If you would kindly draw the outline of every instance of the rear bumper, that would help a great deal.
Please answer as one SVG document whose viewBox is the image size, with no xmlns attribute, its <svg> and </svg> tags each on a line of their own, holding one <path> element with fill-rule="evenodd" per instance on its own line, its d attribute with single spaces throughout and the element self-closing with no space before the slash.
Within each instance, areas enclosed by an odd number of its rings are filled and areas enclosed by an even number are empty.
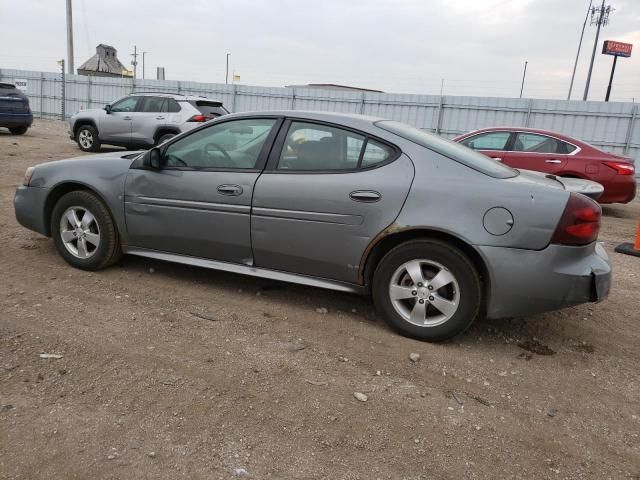
<svg viewBox="0 0 640 480">
<path fill-rule="evenodd" d="M 598 302 L 607 298 L 611 284 L 612 273 L 607 254 L 599 242 L 579 247 L 556 245 L 551 245 L 540 251 L 514 249 L 499 247 L 478 247 L 485 258 L 490 271 L 491 289 L 486 314 L 491 318 L 499 318 L 525 316 L 554 310 L 589 302 Z"/>
<path fill-rule="evenodd" d="M 637 183 L 636 177 L 632 175 L 617 175 L 604 184 L 605 189 L 603 195 L 597 200 L 601 203 L 627 203 L 633 200 L 636 197 Z"/>
<path fill-rule="evenodd" d="M 46 224 L 44 216 L 45 208 L 44 210 L 45 203 L 49 190 L 45 188 L 18 186 L 14 199 L 14 206 L 16 218 L 19 223 L 26 228 L 48 236 L 48 227 Z"/>
<path fill-rule="evenodd" d="M 29 127 L 33 122 L 33 117 L 32 113 L 25 114 L 7 113 L 0 113 L 0 127 L 12 128 L 17 127 Z"/>
</svg>

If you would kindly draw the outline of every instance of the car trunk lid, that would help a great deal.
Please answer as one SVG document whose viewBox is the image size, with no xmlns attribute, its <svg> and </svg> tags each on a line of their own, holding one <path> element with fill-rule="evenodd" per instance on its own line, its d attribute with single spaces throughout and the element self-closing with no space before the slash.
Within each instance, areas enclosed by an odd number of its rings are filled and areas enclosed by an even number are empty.
<svg viewBox="0 0 640 480">
<path fill-rule="evenodd" d="M 588 180 L 576 178 L 559 177 L 555 175 L 521 169 L 519 179 L 528 183 L 534 183 L 544 185 L 553 188 L 561 188 L 568 192 L 576 193 L 580 193 L 596 200 L 602 195 L 604 188 L 601 184 Z"/>
</svg>

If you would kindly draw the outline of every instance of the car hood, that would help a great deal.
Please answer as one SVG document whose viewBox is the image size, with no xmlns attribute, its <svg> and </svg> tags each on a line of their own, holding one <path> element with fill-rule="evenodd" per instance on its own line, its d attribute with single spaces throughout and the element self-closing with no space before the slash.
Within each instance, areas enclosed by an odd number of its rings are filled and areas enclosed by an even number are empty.
<svg viewBox="0 0 640 480">
<path fill-rule="evenodd" d="M 542 185 L 558 189 L 563 189 L 568 192 L 579 193 L 583 194 L 595 200 L 597 200 L 602 194 L 605 188 L 600 184 L 593 181 L 576 178 L 572 178 L 560 177 L 553 175 L 535 171 L 519 169 L 520 175 L 519 174 L 520 181 Z"/>
<path fill-rule="evenodd" d="M 62 181 L 79 182 L 91 185 L 91 179 L 115 179 L 126 174 L 133 161 L 141 152 L 128 152 L 119 151 L 106 153 L 82 156 L 39 164 L 35 166 L 30 186 L 39 187 L 49 187 Z"/>
<path fill-rule="evenodd" d="M 97 114 L 104 113 L 104 108 L 92 108 L 94 109 L 90 109 L 80 110 L 74 113 L 73 116 L 74 117 L 81 115 L 95 116 Z"/>
</svg>

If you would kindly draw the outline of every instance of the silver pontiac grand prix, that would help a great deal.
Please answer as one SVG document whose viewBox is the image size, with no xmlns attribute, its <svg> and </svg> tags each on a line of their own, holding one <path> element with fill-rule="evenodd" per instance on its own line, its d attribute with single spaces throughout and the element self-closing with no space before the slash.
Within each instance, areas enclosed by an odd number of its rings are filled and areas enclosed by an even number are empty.
<svg viewBox="0 0 640 480">
<path fill-rule="evenodd" d="M 381 118 L 318 112 L 282 111 L 227 115 L 182 134 L 146 152 L 131 153 L 115 152 L 44 163 L 28 169 L 15 197 L 15 213 L 21 225 L 52 238 L 60 255 L 74 267 L 94 271 L 116 263 L 123 253 L 349 292 L 369 293 L 388 325 L 405 335 L 431 341 L 442 341 L 462 332 L 477 318 L 522 316 L 605 299 L 610 289 L 611 271 L 607 256 L 597 239 L 601 216 L 600 205 L 584 195 L 567 191 L 557 178 L 511 169 L 465 147 L 401 123 Z"/>
</svg>

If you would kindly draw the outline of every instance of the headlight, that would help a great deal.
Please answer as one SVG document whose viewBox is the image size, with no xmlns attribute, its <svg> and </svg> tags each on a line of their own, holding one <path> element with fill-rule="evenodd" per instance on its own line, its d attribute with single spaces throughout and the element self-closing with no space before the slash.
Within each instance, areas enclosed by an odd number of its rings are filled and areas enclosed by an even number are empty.
<svg viewBox="0 0 640 480">
<path fill-rule="evenodd" d="M 30 181 L 34 172 L 34 167 L 28 167 L 25 173 L 23 181 L 23 185 L 25 186 L 29 186 Z"/>
</svg>

